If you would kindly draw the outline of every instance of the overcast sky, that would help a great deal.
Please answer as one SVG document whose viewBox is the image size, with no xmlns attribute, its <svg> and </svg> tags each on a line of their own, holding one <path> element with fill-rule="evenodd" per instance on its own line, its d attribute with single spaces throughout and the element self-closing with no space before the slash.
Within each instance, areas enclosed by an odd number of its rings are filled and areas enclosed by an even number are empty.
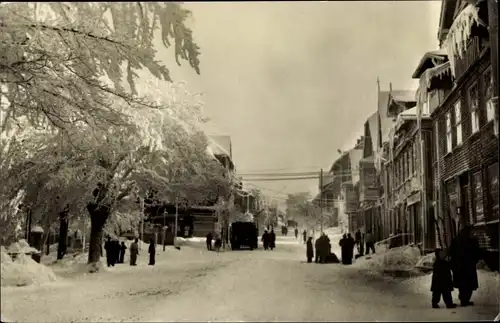
<svg viewBox="0 0 500 323">
<path fill-rule="evenodd" d="M 195 38 L 201 48 L 201 75 L 197 75 L 186 63 L 181 68 L 172 63 L 172 50 L 160 49 L 161 58 L 169 63 L 174 81 L 185 80 L 192 91 L 203 93 L 206 115 L 212 120 L 207 126 L 209 133 L 232 135 L 233 158 L 239 172 L 281 169 L 285 171 L 315 171 L 322 167 L 328 170 L 338 156 L 337 149 L 349 149 L 356 137 L 362 134 L 363 125 L 369 115 L 376 111 L 377 77 L 380 76 L 382 90 L 388 90 L 389 82 L 393 82 L 393 89 L 415 89 L 417 84 L 410 78 L 422 55 L 427 51 L 437 49 L 437 29 L 441 1 L 345 2 L 202 2 L 185 4 L 193 13 L 191 24 Z M 255 182 L 266 194 L 273 194 L 273 190 L 286 192 L 305 191 L 317 192 L 318 180 Z"/>
</svg>

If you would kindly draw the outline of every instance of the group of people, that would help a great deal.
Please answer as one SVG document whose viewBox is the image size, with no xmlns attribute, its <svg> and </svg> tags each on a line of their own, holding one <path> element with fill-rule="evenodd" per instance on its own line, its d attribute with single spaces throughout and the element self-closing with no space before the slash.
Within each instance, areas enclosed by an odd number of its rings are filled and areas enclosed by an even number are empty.
<svg viewBox="0 0 500 323">
<path fill-rule="evenodd" d="M 107 266 L 109 267 L 113 266 L 114 268 L 115 264 L 125 263 L 124 262 L 124 260 L 125 252 L 127 248 L 123 242 L 120 243 L 118 240 L 113 240 L 112 241 L 110 237 L 108 237 L 106 243 L 105 241 L 104 247 L 106 254 Z"/>
<path fill-rule="evenodd" d="M 316 263 L 333 263 L 338 262 L 337 258 L 331 251 L 331 245 L 329 237 L 323 232 L 320 237 L 315 241 L 313 250 L 312 236 L 308 238 L 306 244 L 306 250 L 307 262 L 311 263 L 314 257 Z"/>
<path fill-rule="evenodd" d="M 126 250 L 127 248 L 124 242 L 120 244 L 118 240 L 112 240 L 109 236 L 104 244 L 104 248 L 106 252 L 107 267 L 113 267 L 117 264 L 124 264 Z M 137 238 L 130 245 L 130 266 L 136 266 L 137 258 L 139 251 L 138 240 Z M 150 239 L 148 251 L 149 255 L 149 265 L 155 265 L 156 246 L 153 239 Z"/>
<path fill-rule="evenodd" d="M 369 255 L 371 251 L 374 255 L 375 251 L 375 237 L 371 231 L 369 230 L 365 233 L 360 233 L 362 232 L 358 229 L 355 233 L 354 240 L 355 245 L 357 248 L 358 254 L 359 256 L 368 255 Z"/>
<path fill-rule="evenodd" d="M 276 245 L 276 236 L 273 229 L 269 232 L 266 229 L 263 234 L 261 239 L 265 250 L 274 250 L 274 249 Z"/>
<path fill-rule="evenodd" d="M 352 261 L 354 257 L 354 248 L 356 244 L 356 240 L 352 237 L 350 233 L 345 233 L 342 237 L 339 242 L 339 244 L 341 248 L 341 256 L 342 264 L 347 265 L 353 264 L 352 263 Z"/>
<path fill-rule="evenodd" d="M 435 261 L 433 265 L 433 271 L 431 285 L 432 298 L 431 302 L 433 308 L 439 308 L 439 303 L 442 298 L 447 308 L 455 308 L 457 305 L 453 303 L 452 292 L 454 288 L 458 288 L 459 294 L 458 296 L 461 306 L 469 306 L 473 305 L 471 298 L 474 290 L 478 288 L 477 264 L 482 257 L 482 253 L 477 238 L 474 237 L 472 227 L 466 225 L 453 240 L 448 250 L 439 248 L 435 250 Z"/>
</svg>

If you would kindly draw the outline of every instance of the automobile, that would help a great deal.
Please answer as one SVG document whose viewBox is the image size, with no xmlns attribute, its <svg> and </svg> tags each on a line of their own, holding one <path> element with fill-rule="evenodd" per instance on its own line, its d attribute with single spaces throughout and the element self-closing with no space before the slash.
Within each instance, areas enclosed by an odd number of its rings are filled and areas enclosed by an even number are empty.
<svg viewBox="0 0 500 323">
<path fill-rule="evenodd" d="M 232 222 L 230 229 L 230 241 L 232 250 L 238 250 L 244 247 L 248 248 L 251 250 L 258 248 L 258 231 L 257 227 L 254 222 Z"/>
</svg>

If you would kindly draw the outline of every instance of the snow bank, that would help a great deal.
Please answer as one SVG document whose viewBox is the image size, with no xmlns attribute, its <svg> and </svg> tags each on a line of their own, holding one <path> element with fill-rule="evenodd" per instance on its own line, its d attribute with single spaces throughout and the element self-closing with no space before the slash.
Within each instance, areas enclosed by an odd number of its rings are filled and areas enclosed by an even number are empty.
<svg viewBox="0 0 500 323">
<path fill-rule="evenodd" d="M 420 251 L 417 247 L 411 246 L 404 246 L 397 248 L 389 249 L 386 251 L 379 250 L 371 257 L 358 259 L 355 263 L 355 266 L 361 268 L 366 269 L 373 272 L 384 273 L 413 272 L 420 258 Z"/>
<path fill-rule="evenodd" d="M 63 259 L 53 262 L 51 266 L 56 271 L 60 273 L 83 274 L 92 273 L 100 271 L 107 271 L 107 266 L 106 268 L 100 260 L 98 263 L 92 264 L 88 264 L 88 253 L 87 252 L 83 253 L 66 254 Z"/>
<path fill-rule="evenodd" d="M 14 261 L 2 249 L 1 260 L 1 286 L 25 286 L 35 284 L 41 284 L 54 281 L 56 280 L 56 276 L 51 269 L 32 260 L 31 257 L 24 254 L 19 254 Z"/>
<path fill-rule="evenodd" d="M 24 239 L 22 239 L 17 242 L 12 243 L 7 249 L 8 254 L 9 253 L 16 253 L 14 254 L 21 253 L 25 254 L 28 253 L 39 253 L 40 251 L 30 246 L 29 245 Z"/>
<path fill-rule="evenodd" d="M 492 305 L 497 306 L 500 302 L 500 277 L 499 273 L 490 271 L 478 270 L 478 276 L 479 286 L 478 290 L 473 293 L 473 301 L 482 305 Z M 401 282 L 409 290 L 415 293 L 430 293 L 431 280 L 432 276 L 431 274 L 424 275 L 426 276 L 414 277 Z M 456 289 L 453 293 L 459 293 Z"/>
<path fill-rule="evenodd" d="M 429 253 L 429 254 L 422 256 L 418 261 L 416 265 L 417 268 L 433 269 L 433 264 L 435 260 L 435 254 L 433 253 Z"/>
</svg>

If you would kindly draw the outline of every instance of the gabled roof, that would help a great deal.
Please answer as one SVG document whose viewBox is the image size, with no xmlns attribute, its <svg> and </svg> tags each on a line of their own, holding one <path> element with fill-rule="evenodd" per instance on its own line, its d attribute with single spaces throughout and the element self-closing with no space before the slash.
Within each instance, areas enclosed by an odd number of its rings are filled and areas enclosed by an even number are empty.
<svg viewBox="0 0 500 323">
<path fill-rule="evenodd" d="M 412 78 L 416 79 L 420 78 L 421 74 L 426 70 L 434 67 L 445 62 L 447 59 L 447 52 L 443 49 L 438 49 L 440 50 L 431 51 L 424 54 L 412 76 Z"/>
<path fill-rule="evenodd" d="M 213 135 L 209 135 L 209 147 L 213 154 L 218 155 L 225 155 L 229 157 L 231 157 L 231 140 L 230 136 Z"/>
<path fill-rule="evenodd" d="M 395 130 L 398 130 L 402 125 L 408 121 L 417 120 L 417 114 L 418 112 L 417 107 L 413 107 L 400 113 L 397 118 L 395 126 Z M 422 114 L 422 119 L 428 119 L 431 117 L 427 114 Z"/>
</svg>

